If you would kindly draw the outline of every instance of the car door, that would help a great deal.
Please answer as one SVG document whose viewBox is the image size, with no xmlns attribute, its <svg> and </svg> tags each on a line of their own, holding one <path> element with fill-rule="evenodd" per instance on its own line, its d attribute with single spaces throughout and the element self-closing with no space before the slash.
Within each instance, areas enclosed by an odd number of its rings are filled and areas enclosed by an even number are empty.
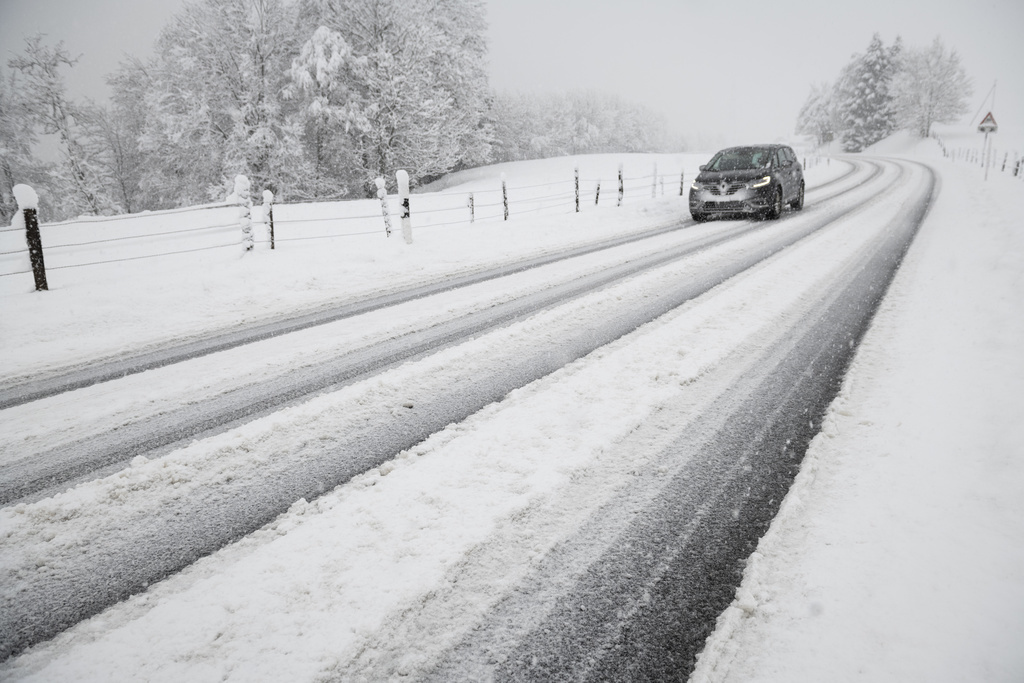
<svg viewBox="0 0 1024 683">
<path fill-rule="evenodd" d="M 789 181 L 787 175 L 787 170 L 785 164 L 785 158 L 778 147 L 772 153 L 772 167 L 778 179 L 779 186 L 782 190 L 784 202 L 788 196 L 789 190 Z"/>
<path fill-rule="evenodd" d="M 783 199 L 787 202 L 793 197 L 796 191 L 796 184 L 794 180 L 794 157 L 789 156 L 785 147 L 776 149 L 777 167 L 783 191 Z"/>
</svg>

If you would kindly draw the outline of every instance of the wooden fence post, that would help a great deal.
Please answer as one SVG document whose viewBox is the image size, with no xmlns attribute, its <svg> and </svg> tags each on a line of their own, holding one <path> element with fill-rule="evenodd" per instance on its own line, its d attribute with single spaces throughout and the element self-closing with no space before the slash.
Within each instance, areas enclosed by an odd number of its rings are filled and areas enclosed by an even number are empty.
<svg viewBox="0 0 1024 683">
<path fill-rule="evenodd" d="M 37 213 L 38 203 L 38 195 L 29 185 L 19 184 L 12 188 L 19 209 L 22 213 L 25 226 L 26 236 L 31 264 L 34 277 L 36 291 L 47 291 L 48 287 Z"/>
<path fill-rule="evenodd" d="M 580 201 L 579 178 L 579 169 L 577 165 L 574 169 L 575 202 L 575 209 L 576 213 L 580 213 Z"/>
<path fill-rule="evenodd" d="M 467 202 L 470 213 L 470 222 L 471 224 L 475 222 L 475 211 L 474 194 L 471 192 L 468 197 L 468 202 Z"/>
<path fill-rule="evenodd" d="M 623 165 L 621 163 L 618 168 L 618 199 L 617 206 L 621 207 L 623 202 L 624 192 Z"/>
<path fill-rule="evenodd" d="M 412 244 L 413 240 L 412 235 L 410 201 L 410 182 L 408 172 L 404 170 L 397 170 L 396 175 L 401 203 L 401 219 L 403 239 L 408 244 Z"/>
<path fill-rule="evenodd" d="M 275 249 L 275 239 L 273 213 L 273 192 L 269 190 L 264 190 L 263 195 L 263 207 L 264 219 L 268 227 L 268 231 L 271 251 Z"/>
<path fill-rule="evenodd" d="M 507 221 L 509 216 L 509 209 L 507 189 L 506 181 L 506 177 L 503 172 L 501 175 L 501 181 L 503 200 L 504 220 Z"/>
</svg>

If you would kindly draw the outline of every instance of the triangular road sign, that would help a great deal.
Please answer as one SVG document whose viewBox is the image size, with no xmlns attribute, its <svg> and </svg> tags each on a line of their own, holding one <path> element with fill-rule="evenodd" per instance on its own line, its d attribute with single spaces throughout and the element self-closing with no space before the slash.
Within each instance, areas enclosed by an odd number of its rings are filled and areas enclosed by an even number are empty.
<svg viewBox="0 0 1024 683">
<path fill-rule="evenodd" d="M 995 132 L 997 129 L 997 124 L 991 112 L 989 112 L 979 125 L 978 132 Z"/>
</svg>

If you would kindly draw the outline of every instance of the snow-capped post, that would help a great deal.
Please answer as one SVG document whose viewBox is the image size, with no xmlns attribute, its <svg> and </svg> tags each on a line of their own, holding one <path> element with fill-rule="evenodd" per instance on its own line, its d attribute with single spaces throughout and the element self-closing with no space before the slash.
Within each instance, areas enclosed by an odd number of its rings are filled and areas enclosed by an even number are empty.
<svg viewBox="0 0 1024 683">
<path fill-rule="evenodd" d="M 621 207 L 623 202 L 624 192 L 623 165 L 621 163 L 618 168 L 618 197 L 617 206 Z"/>
<path fill-rule="evenodd" d="M 38 195 L 29 185 L 19 184 L 13 187 L 12 191 L 23 217 L 30 259 L 35 282 L 36 291 L 44 291 L 48 290 L 42 246 L 37 214 L 38 204 Z"/>
<path fill-rule="evenodd" d="M 263 195 L 263 212 L 264 220 L 267 225 L 271 250 L 275 250 L 274 220 L 273 222 L 273 201 L 274 197 L 272 191 L 268 190 L 264 190 Z"/>
<path fill-rule="evenodd" d="M 999 172 L 1005 172 L 1008 159 L 1008 153 L 1007 151 L 1004 155 L 1004 160 L 1002 164 L 1001 171 Z"/>
<path fill-rule="evenodd" d="M 391 220 L 389 214 L 387 203 L 387 195 L 384 178 L 378 178 L 374 181 L 377 188 L 377 195 L 381 202 L 382 210 L 385 226 L 386 236 L 390 237 L 391 231 Z"/>
<path fill-rule="evenodd" d="M 401 221 L 403 238 L 406 244 L 412 244 L 411 211 L 410 210 L 410 179 L 407 171 L 399 169 L 396 173 L 396 177 L 401 205 Z"/>
<path fill-rule="evenodd" d="M 656 162 L 653 166 L 652 197 L 654 200 L 657 196 L 657 183 L 658 179 L 657 170 L 657 165 Z"/>
<path fill-rule="evenodd" d="M 577 165 L 574 169 L 575 200 L 575 212 L 578 213 L 580 212 L 580 202 L 579 179 L 579 169 Z"/>
<path fill-rule="evenodd" d="M 684 170 L 681 170 L 680 175 L 680 188 L 679 195 L 684 197 L 685 189 L 685 174 Z"/>
<path fill-rule="evenodd" d="M 506 177 L 503 172 L 501 175 L 501 180 L 503 200 L 504 220 L 507 221 L 509 216 L 509 210 L 507 190 Z"/>
<path fill-rule="evenodd" d="M 253 250 L 254 246 L 251 218 L 251 187 L 249 179 L 245 175 L 239 174 L 235 178 L 232 196 L 238 207 L 239 222 L 242 234 L 242 244 L 245 252 Z"/>
<path fill-rule="evenodd" d="M 601 187 L 600 181 L 598 181 L 596 185 L 595 194 L 595 206 L 598 206 L 599 204 L 600 189 Z"/>
<path fill-rule="evenodd" d="M 475 222 L 475 212 L 474 195 L 473 193 L 469 193 L 467 204 L 469 209 L 470 215 L 470 222 L 471 224 Z"/>
</svg>

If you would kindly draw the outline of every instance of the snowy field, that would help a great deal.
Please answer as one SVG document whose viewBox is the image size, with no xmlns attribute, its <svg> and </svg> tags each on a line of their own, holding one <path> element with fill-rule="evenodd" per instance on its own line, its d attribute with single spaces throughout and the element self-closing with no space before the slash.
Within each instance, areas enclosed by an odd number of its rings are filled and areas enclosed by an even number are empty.
<svg viewBox="0 0 1024 683">
<path fill-rule="evenodd" d="M 42 238 L 48 274 L 49 294 L 35 297 L 23 230 L 5 228 L 0 234 L 0 287 L 4 308 L 0 380 L 8 380 L 193 336 L 209 329 L 243 325 L 478 270 L 491 266 L 674 222 L 688 213 L 679 198 L 680 172 L 691 182 L 707 155 L 600 155 L 493 166 L 457 174 L 438 192 L 412 195 L 414 249 L 403 245 L 396 197 L 390 196 L 393 235 L 387 238 L 379 200 L 275 206 L 275 249 L 271 252 L 258 199 L 254 208 L 257 249 L 243 255 L 236 206 L 135 215 L 114 221 L 94 219 L 42 226 Z M 575 215 L 574 168 L 580 169 L 581 214 Z M 503 222 L 501 175 L 506 177 L 510 219 Z M 618 208 L 618 166 L 623 165 L 625 196 Z M 469 194 L 474 196 L 475 221 L 470 223 Z M 593 202 L 600 182 L 599 205 Z"/>
<path fill-rule="evenodd" d="M 722 615 L 692 681 L 953 680 L 1020 681 L 1024 676 L 1024 469 L 1024 357 L 1024 181 L 944 159 L 933 143 L 891 141 L 874 154 L 913 156 L 939 172 L 940 193 L 885 301 L 777 519 L 750 561 L 734 604 Z M 547 536 L 499 543 L 511 520 L 572 489 L 575 474 L 599 466 L 606 439 L 630 428 L 663 400 L 659 371 L 680 360 L 662 341 L 685 330 L 687 316 L 672 314 L 635 345 L 602 351 L 436 435 L 411 451 L 311 502 L 300 501 L 271 525 L 141 593 L 0 665 L 5 680 L 320 680 L 335 677 L 353 662 L 375 658 L 368 643 L 444 589 L 452 570 L 479 561 L 486 541 L 492 566 L 514 568 L 513 555 L 543 556 Z M 235 208 L 205 208 L 210 234 L 166 233 L 197 227 L 195 214 L 160 214 L 93 225 L 43 227 L 44 243 L 97 242 L 75 250 L 52 249 L 50 293 L 33 293 L 30 275 L 1 277 L 0 381 L 11 382 L 228 327 L 353 299 L 677 221 L 687 215 L 678 175 L 691 179 L 708 155 L 636 156 L 548 160 L 473 171 L 413 199 L 414 245 L 384 235 L 379 202 L 275 208 L 279 249 L 242 254 L 235 241 Z M 73 550 L 77 539 L 60 537 L 60 523 L 159 482 L 164 496 L 188 485 L 187 458 L 179 453 L 160 460 L 135 462 L 127 470 L 40 502 L 0 509 L 0 544 L 22 543 L 26 532 Z M 281 425 L 329 420 L 344 402 L 398 394 L 413 370 L 406 368 L 192 446 L 209 456 L 267 442 Z M 439 633 L 469 621 L 485 606 L 465 603 L 452 613 L 427 615 Z M 564 408 L 606 393 L 609 366 L 626 401 L 573 412 Z M 847 163 L 810 162 L 808 185 L 839 176 Z M 404 652 L 400 638 L 389 644 L 414 679 L 420 652 Z M 571 173 L 580 165 L 584 209 L 574 214 Z M 510 188 L 511 220 L 500 220 L 500 172 Z M 615 206 L 617 164 L 626 169 L 628 192 L 622 207 Z M 138 245 L 103 241 L 132 234 L 132 229 L 161 234 Z M 204 250 L 148 259 L 155 240 L 163 251 Z M 478 222 L 468 223 L 467 193 L 475 193 Z M 433 360 L 439 371 L 459 357 L 448 352 Z M 109 264 L 75 268 L 74 257 Z M 601 181 L 601 206 L 592 204 L 597 181 Z M 541 321 L 520 334 L 544 333 Z"/>
</svg>

